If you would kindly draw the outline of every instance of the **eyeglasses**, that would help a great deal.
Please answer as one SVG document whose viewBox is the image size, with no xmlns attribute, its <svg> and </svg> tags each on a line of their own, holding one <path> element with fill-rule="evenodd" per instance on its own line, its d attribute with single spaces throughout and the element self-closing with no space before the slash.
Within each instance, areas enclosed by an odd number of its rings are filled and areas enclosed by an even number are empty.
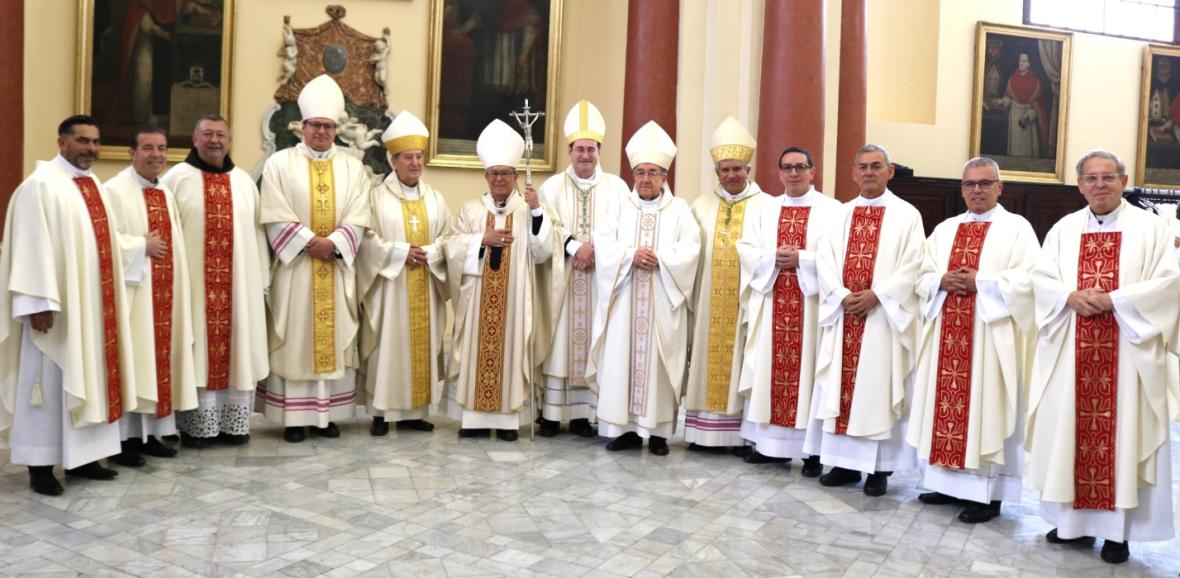
<svg viewBox="0 0 1180 578">
<path fill-rule="evenodd" d="M 962 190 L 969 191 L 976 189 L 983 190 L 989 190 L 998 182 L 994 180 L 981 180 L 977 181 L 962 181 L 961 186 Z"/>
<path fill-rule="evenodd" d="M 800 164 L 784 164 L 779 167 L 780 171 L 784 173 L 788 173 L 795 172 L 802 173 L 812 168 L 811 165 L 799 163 Z"/>
<path fill-rule="evenodd" d="M 666 171 L 659 169 L 650 169 L 646 170 L 642 169 L 637 169 L 633 171 L 633 175 L 637 178 L 653 177 L 658 177 L 666 175 Z"/>
<path fill-rule="evenodd" d="M 486 175 L 494 179 L 497 178 L 506 178 L 517 174 L 516 170 L 498 170 L 494 171 L 487 171 Z"/>
<path fill-rule="evenodd" d="M 1094 186 L 1100 181 L 1104 184 L 1111 185 L 1121 180 L 1122 175 L 1120 174 L 1102 173 L 1104 174 L 1090 174 L 1082 175 L 1079 180 L 1086 186 Z"/>
<path fill-rule="evenodd" d="M 334 124 L 310 121 L 304 123 L 307 128 L 313 132 L 320 131 L 328 132 L 336 130 L 336 125 Z"/>
</svg>

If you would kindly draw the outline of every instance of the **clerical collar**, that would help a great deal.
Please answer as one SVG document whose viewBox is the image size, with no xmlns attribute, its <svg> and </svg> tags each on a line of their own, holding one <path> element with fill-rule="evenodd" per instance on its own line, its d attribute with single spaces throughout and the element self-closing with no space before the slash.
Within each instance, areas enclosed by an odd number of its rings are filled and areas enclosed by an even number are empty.
<svg viewBox="0 0 1180 578">
<path fill-rule="evenodd" d="M 785 192 L 783 193 L 782 206 L 805 206 L 811 204 L 811 195 L 816 192 L 813 186 L 805 193 L 797 197 L 793 197 Z"/>
<path fill-rule="evenodd" d="M 584 191 L 594 185 L 597 181 L 601 172 L 600 167 L 596 166 L 593 174 L 588 179 L 584 179 L 578 176 L 571 165 L 569 168 L 568 174 L 570 178 L 580 190 Z"/>
<path fill-rule="evenodd" d="M 854 206 L 879 206 L 885 203 L 886 199 L 892 194 L 887 188 L 882 194 L 872 199 L 861 196 L 856 197 L 854 201 Z"/>
<path fill-rule="evenodd" d="M 419 187 L 417 183 L 413 186 L 408 186 L 395 177 L 393 180 L 397 182 L 400 191 L 403 197 L 409 200 L 416 200 L 419 196 Z"/>
<path fill-rule="evenodd" d="M 638 196 L 637 197 L 638 202 L 641 209 L 646 209 L 657 208 L 660 204 L 662 200 L 663 194 L 653 199 L 648 200 Z"/>
<path fill-rule="evenodd" d="M 978 214 L 971 211 L 967 211 L 964 216 L 964 221 L 971 222 L 990 221 L 1000 205 L 997 204 L 984 213 Z"/>
<path fill-rule="evenodd" d="M 333 153 L 335 152 L 335 145 L 330 146 L 326 151 L 318 151 L 301 142 L 296 145 L 298 149 L 304 154 L 316 160 L 327 160 L 332 157 Z"/>
<path fill-rule="evenodd" d="M 59 154 L 53 158 L 54 162 L 74 178 L 87 177 L 92 176 L 92 172 L 90 170 L 82 169 L 72 164 Z"/>
<path fill-rule="evenodd" d="M 724 187 L 719 184 L 718 186 L 721 198 L 728 202 L 736 202 L 740 200 L 750 192 L 752 182 L 748 181 L 741 192 L 734 194 L 729 193 Z"/>
<path fill-rule="evenodd" d="M 194 146 L 190 151 L 185 160 L 185 163 L 189 164 L 201 171 L 213 173 L 230 173 L 234 168 L 234 164 L 229 154 L 225 156 L 221 167 L 215 167 L 203 161 Z"/>
<path fill-rule="evenodd" d="M 1086 208 L 1089 215 L 1088 220 L 1100 227 L 1110 227 L 1116 222 L 1121 212 L 1122 202 L 1120 201 L 1116 208 L 1109 212 L 1102 215 L 1095 214 L 1091 208 Z"/>
<path fill-rule="evenodd" d="M 130 167 L 130 171 L 135 177 L 142 188 L 159 188 L 158 179 L 155 181 L 149 180 L 140 175 L 136 169 L 132 166 Z"/>
</svg>

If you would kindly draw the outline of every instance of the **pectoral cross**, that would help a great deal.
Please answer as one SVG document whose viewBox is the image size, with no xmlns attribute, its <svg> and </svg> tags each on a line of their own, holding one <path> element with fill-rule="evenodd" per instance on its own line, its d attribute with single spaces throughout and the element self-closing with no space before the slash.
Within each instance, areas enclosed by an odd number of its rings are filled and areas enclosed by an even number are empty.
<svg viewBox="0 0 1180 578">
<path fill-rule="evenodd" d="M 411 217 L 408 221 L 411 227 L 412 233 L 418 233 L 418 226 L 420 222 L 416 215 L 411 215 Z"/>
</svg>

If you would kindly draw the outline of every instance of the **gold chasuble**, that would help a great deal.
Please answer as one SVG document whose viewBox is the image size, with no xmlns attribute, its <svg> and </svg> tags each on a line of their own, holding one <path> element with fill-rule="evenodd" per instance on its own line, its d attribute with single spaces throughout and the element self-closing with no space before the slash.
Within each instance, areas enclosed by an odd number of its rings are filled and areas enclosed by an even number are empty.
<svg viewBox="0 0 1180 578">
<path fill-rule="evenodd" d="M 114 258 L 108 218 L 102 199 L 94 180 L 88 177 L 73 178 L 82 196 L 90 216 L 95 236 L 100 274 L 103 332 L 103 352 L 107 378 L 108 421 L 114 424 L 122 415 L 122 383 L 120 369 L 120 354 L 118 328 L 118 315 L 114 283 Z"/>
<path fill-rule="evenodd" d="M 495 247 L 486 247 L 489 254 L 484 260 L 481 282 L 477 372 L 475 387 L 475 412 L 502 413 L 512 411 L 511 407 L 503 404 L 503 357 L 506 320 L 506 304 L 510 271 L 511 244 L 503 247 L 496 264 Z M 487 229 L 495 229 L 495 214 L 488 212 L 487 217 Z M 504 229 L 513 230 L 513 214 L 508 213 Z"/>
<path fill-rule="evenodd" d="M 157 233 L 167 248 L 167 252 L 163 258 L 151 259 L 152 300 L 157 387 L 156 418 L 164 418 L 172 414 L 172 363 L 171 359 L 173 322 L 173 291 L 174 281 L 172 225 L 164 192 L 156 188 L 143 188 L 149 230 Z"/>
<path fill-rule="evenodd" d="M 845 258 L 843 284 L 852 294 L 872 288 L 873 277 L 885 207 L 879 206 L 859 206 L 854 209 Z M 835 433 L 839 435 L 847 434 L 865 326 L 865 318 L 845 313 L 843 317 L 843 333 L 840 400 Z"/>
<path fill-rule="evenodd" d="M 803 347 L 804 296 L 798 282 L 798 276 L 795 270 L 782 270 L 775 281 L 773 292 L 773 354 L 771 380 L 771 424 L 783 427 L 796 427 L 799 396 L 799 381 L 801 370 Z M 778 246 L 806 247 L 807 230 L 811 206 L 796 207 L 784 206 L 780 211 L 777 241 Z"/>
<path fill-rule="evenodd" d="M 747 203 L 751 197 L 747 197 L 734 202 L 722 200 L 722 205 L 717 212 L 713 248 L 711 276 L 711 295 L 708 356 L 707 411 L 722 413 L 727 411 L 731 375 L 734 361 L 733 354 L 739 310 L 739 294 L 740 262 L 736 245 L 742 234 L 744 215 Z"/>
<path fill-rule="evenodd" d="M 332 373 L 336 368 L 335 319 L 336 310 L 334 278 L 335 262 L 315 259 L 311 262 L 312 272 L 312 295 L 314 327 L 313 340 L 314 370 L 318 373 Z M 336 207 L 335 182 L 332 161 L 309 159 L 310 187 L 312 196 L 311 219 L 311 228 L 317 236 L 327 238 L 336 228 Z"/>
<path fill-rule="evenodd" d="M 431 342 L 429 338 L 431 329 L 430 308 L 430 282 L 427 267 L 408 267 L 403 271 L 407 278 L 407 298 L 408 302 L 411 367 L 412 407 L 416 408 L 424 406 L 430 402 L 431 390 Z M 401 205 L 405 227 L 405 238 L 410 245 L 420 247 L 430 243 L 427 208 L 423 197 L 413 200 L 402 199 Z"/>
<path fill-rule="evenodd" d="M 204 270 L 206 304 L 207 365 L 208 369 L 207 390 L 225 390 L 229 388 L 232 344 L 234 221 L 233 198 L 229 173 L 217 173 L 202 171 L 204 194 L 205 235 L 204 240 Z"/>
<path fill-rule="evenodd" d="M 1074 509 L 1115 510 L 1115 435 L 1117 414 L 1119 329 L 1113 311 L 1093 316 L 1078 316 L 1075 335 L 1075 422 Z M 1083 233 L 1078 258 L 1078 291 L 1094 287 L 1108 293 L 1118 289 L 1121 241 L 1121 232 Z"/>
<path fill-rule="evenodd" d="M 973 342 L 976 293 L 959 294 L 948 292 L 943 305 L 934 402 L 934 424 L 929 461 L 931 465 L 960 469 L 964 468 L 971 398 L 971 381 L 973 361 Z M 983 246 L 991 221 L 959 223 L 947 267 L 948 272 L 965 267 L 978 270 Z"/>
</svg>

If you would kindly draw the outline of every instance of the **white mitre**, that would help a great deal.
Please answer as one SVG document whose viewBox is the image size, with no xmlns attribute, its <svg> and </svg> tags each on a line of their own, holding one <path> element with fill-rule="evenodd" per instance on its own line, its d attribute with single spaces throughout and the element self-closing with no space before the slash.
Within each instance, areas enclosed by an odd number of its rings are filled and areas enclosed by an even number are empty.
<svg viewBox="0 0 1180 578">
<path fill-rule="evenodd" d="M 600 112 L 593 104 L 585 100 L 581 100 L 570 109 L 564 123 L 564 133 L 568 144 L 583 139 L 593 140 L 601 144 L 603 142 L 606 129 L 605 121 Z"/>
<path fill-rule="evenodd" d="M 746 128 L 730 115 L 717 127 L 712 136 L 710 153 L 714 163 L 718 163 L 723 160 L 737 160 L 748 164 L 753 157 L 756 146 L 756 141 Z"/>
<path fill-rule="evenodd" d="M 394 119 L 382 135 L 382 140 L 391 157 L 407 150 L 426 150 L 429 140 L 429 131 L 422 121 L 410 112 L 402 110 Z"/>
<path fill-rule="evenodd" d="M 504 166 L 516 168 L 524 154 L 525 142 L 521 135 L 507 124 L 496 118 L 481 133 L 477 141 L 477 153 L 485 170 L 495 166 Z"/>
<path fill-rule="evenodd" d="M 325 74 L 316 77 L 307 83 L 301 91 L 298 98 L 298 104 L 303 121 L 315 118 L 325 118 L 337 122 L 343 120 L 345 112 L 345 101 L 344 96 L 338 84 L 329 76 Z"/>
<path fill-rule="evenodd" d="M 632 136 L 625 149 L 630 164 L 632 168 L 642 163 L 649 163 L 657 165 L 666 170 L 670 167 L 677 153 L 677 147 L 669 135 L 654 121 L 649 121 Z"/>
</svg>

